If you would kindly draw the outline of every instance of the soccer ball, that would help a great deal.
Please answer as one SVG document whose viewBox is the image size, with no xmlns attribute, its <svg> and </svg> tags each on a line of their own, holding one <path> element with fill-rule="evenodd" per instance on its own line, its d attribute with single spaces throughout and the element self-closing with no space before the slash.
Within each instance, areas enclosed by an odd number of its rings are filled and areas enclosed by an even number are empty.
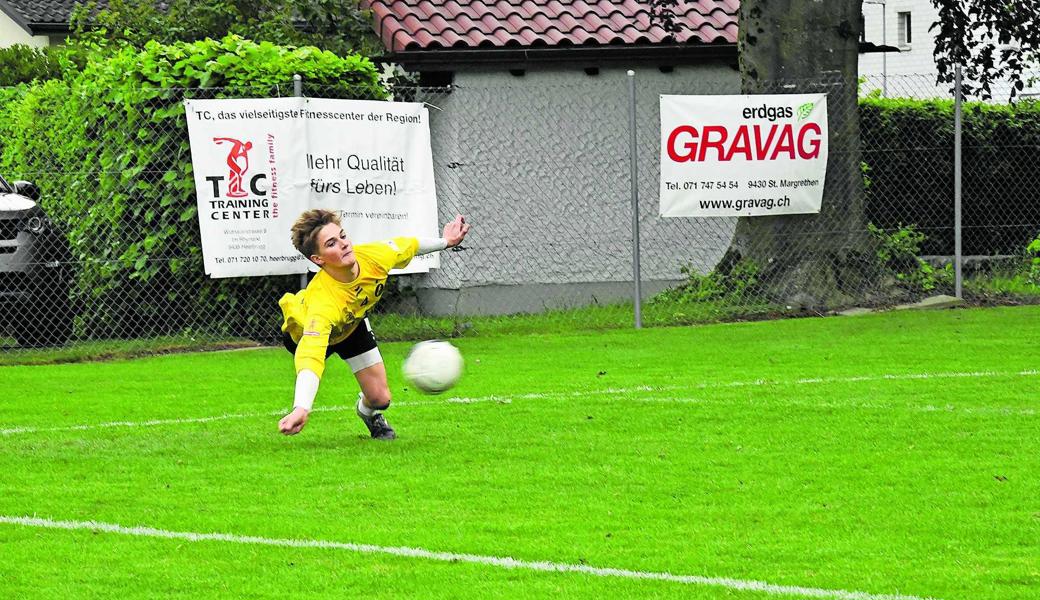
<svg viewBox="0 0 1040 600">
<path fill-rule="evenodd" d="M 445 391 L 454 386 L 462 374 L 463 370 L 463 359 L 458 349 L 448 342 L 437 340 L 427 340 L 414 345 L 404 362 L 403 367 L 404 376 L 415 388 L 424 393 L 431 394 L 437 394 Z"/>
</svg>

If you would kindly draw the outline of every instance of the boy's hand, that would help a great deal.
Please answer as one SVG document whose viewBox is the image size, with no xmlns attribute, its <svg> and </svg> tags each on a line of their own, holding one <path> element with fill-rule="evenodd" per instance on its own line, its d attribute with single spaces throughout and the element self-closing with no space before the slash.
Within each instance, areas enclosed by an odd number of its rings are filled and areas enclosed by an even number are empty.
<svg viewBox="0 0 1040 600">
<path fill-rule="evenodd" d="M 444 226 L 442 237 L 446 240 L 448 248 L 454 247 L 459 245 L 465 237 L 469 230 L 470 226 L 462 215 L 458 215 L 455 219 Z"/>
<path fill-rule="evenodd" d="M 309 411 L 303 408 L 298 407 L 282 418 L 279 422 L 279 431 L 286 435 L 294 435 L 300 432 L 306 424 L 309 415 Z"/>
</svg>

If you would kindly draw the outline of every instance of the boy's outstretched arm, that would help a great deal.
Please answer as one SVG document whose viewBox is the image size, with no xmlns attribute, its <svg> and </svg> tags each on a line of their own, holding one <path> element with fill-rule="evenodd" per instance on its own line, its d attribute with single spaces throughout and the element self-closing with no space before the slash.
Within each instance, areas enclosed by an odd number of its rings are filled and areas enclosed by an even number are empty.
<svg viewBox="0 0 1040 600">
<path fill-rule="evenodd" d="M 330 317 L 320 308 L 308 311 L 306 319 L 307 326 L 295 351 L 294 362 L 297 374 L 295 385 L 293 410 L 279 421 L 279 431 L 286 435 L 293 435 L 300 432 L 307 423 L 325 366 L 325 355 L 332 326 Z"/>
</svg>

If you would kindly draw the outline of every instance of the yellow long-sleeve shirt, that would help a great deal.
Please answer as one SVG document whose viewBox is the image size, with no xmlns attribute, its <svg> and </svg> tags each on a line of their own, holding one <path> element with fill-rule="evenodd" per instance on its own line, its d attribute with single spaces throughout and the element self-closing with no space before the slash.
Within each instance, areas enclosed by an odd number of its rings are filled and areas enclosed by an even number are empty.
<svg viewBox="0 0 1040 600">
<path fill-rule="evenodd" d="M 326 348 L 340 342 L 348 337 L 382 296 L 389 271 L 394 268 L 404 268 L 418 252 L 419 243 L 416 238 L 399 237 L 391 240 L 356 245 L 354 249 L 359 268 L 359 277 L 350 283 L 339 282 L 322 270 L 315 275 L 306 288 L 295 294 L 287 293 L 278 301 L 283 313 L 282 331 L 288 333 L 298 345 L 295 355 L 295 366 L 297 373 L 305 369 L 313 371 L 320 377 L 324 372 Z"/>
</svg>

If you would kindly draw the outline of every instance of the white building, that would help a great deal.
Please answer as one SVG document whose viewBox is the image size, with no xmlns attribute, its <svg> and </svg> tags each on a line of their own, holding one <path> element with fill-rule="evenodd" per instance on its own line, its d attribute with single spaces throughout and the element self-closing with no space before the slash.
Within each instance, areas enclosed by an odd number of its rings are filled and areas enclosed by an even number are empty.
<svg viewBox="0 0 1040 600">
<path fill-rule="evenodd" d="M 946 84 L 936 85 L 937 69 L 934 57 L 934 32 L 928 31 L 939 18 L 938 11 L 930 0 L 863 0 L 864 41 L 898 48 L 900 52 L 861 54 L 859 60 L 859 74 L 865 80 L 861 88 L 866 92 L 877 88 L 886 96 L 903 97 L 952 97 Z M 993 85 L 993 100 L 1004 101 L 1008 98 L 1009 85 Z M 1020 96 L 1040 97 L 1040 82 L 1025 90 Z"/>
</svg>

